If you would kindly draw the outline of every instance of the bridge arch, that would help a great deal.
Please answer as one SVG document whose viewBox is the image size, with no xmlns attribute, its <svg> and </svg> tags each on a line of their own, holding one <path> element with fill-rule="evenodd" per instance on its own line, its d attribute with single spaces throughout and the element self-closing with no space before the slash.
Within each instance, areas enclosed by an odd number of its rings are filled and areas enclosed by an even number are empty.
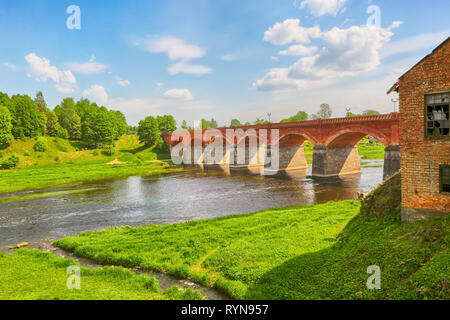
<svg viewBox="0 0 450 320">
<path fill-rule="evenodd" d="M 281 135 L 278 140 L 278 144 L 281 146 L 300 146 L 302 145 L 304 141 L 308 140 L 314 145 L 318 144 L 318 141 L 307 133 L 297 133 L 289 132 Z"/>
<path fill-rule="evenodd" d="M 327 147 L 342 146 L 354 146 L 365 136 L 369 135 L 377 139 L 387 147 L 390 143 L 390 138 L 383 133 L 379 130 L 369 127 L 355 126 L 340 128 L 330 133 L 330 134 L 325 140 L 323 144 Z"/>
</svg>

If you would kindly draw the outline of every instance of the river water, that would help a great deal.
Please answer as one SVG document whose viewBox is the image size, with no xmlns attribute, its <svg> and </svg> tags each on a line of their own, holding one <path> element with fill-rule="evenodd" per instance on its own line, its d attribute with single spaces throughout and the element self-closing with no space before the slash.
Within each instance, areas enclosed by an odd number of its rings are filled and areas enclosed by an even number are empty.
<svg viewBox="0 0 450 320">
<path fill-rule="evenodd" d="M 155 177 L 134 177 L 68 186 L 5 194 L 0 195 L 0 199 L 13 196 L 33 196 L 49 192 L 62 191 L 67 193 L 34 199 L 9 202 L 0 202 L 0 251 L 5 251 L 8 246 L 26 241 L 33 247 L 38 247 L 40 243 L 86 231 L 99 230 L 111 226 L 157 224 L 163 224 L 247 213 L 276 207 L 322 203 L 335 200 L 355 199 L 359 190 L 367 192 L 382 181 L 382 167 L 363 167 L 360 174 L 324 179 L 311 179 L 308 175 L 311 170 L 300 170 L 274 176 L 262 176 L 244 172 L 221 173 L 216 171 L 206 172 L 196 169 L 189 169 L 185 172 Z M 383 164 L 382 160 L 371 160 L 369 165 Z"/>
</svg>

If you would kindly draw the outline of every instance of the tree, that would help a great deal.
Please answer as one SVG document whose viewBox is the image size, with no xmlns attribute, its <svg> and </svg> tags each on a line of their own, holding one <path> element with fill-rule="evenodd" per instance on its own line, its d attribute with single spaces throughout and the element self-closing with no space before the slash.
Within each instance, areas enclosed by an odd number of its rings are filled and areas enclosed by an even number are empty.
<svg viewBox="0 0 450 320">
<path fill-rule="evenodd" d="M 332 111 L 329 105 L 327 104 L 321 104 L 318 113 L 311 116 L 312 120 L 321 119 L 327 119 L 331 118 L 332 112 Z"/>
<path fill-rule="evenodd" d="M 281 123 L 289 122 L 293 122 L 304 121 L 308 120 L 308 115 L 307 113 L 303 111 L 299 111 L 297 114 L 289 118 L 281 120 Z"/>
<path fill-rule="evenodd" d="M 145 143 L 146 146 L 152 146 L 157 142 L 159 137 L 160 137 L 159 125 L 157 119 L 151 116 L 149 116 L 139 122 L 138 130 L 138 135 L 141 142 Z"/>
<path fill-rule="evenodd" d="M 232 119 L 231 122 L 230 126 L 233 127 L 241 126 L 241 124 L 239 120 L 237 119 Z"/>
<path fill-rule="evenodd" d="M 269 122 L 264 120 L 264 119 L 257 118 L 257 120 L 253 123 L 256 125 L 260 125 L 269 123 Z"/>
<path fill-rule="evenodd" d="M 66 130 L 60 126 L 62 125 L 59 124 L 57 115 L 53 111 L 49 110 L 47 112 L 47 131 L 48 135 L 54 137 L 58 137 L 67 139 L 68 135 L 67 130 Z"/>
<path fill-rule="evenodd" d="M 181 129 L 185 130 L 189 129 L 188 128 L 186 120 L 183 120 L 182 122 Z"/>
<path fill-rule="evenodd" d="M 213 117 L 210 122 L 210 127 L 213 128 L 218 128 L 218 124 L 217 122 Z"/>
<path fill-rule="evenodd" d="M 7 108 L 11 111 L 11 100 L 7 94 L 2 92 L 0 92 L 0 105 L 2 105 Z"/>
<path fill-rule="evenodd" d="M 40 112 L 45 113 L 47 105 L 42 92 L 40 90 L 36 95 L 34 101 L 36 104 Z"/>
<path fill-rule="evenodd" d="M 127 132 L 128 128 L 128 124 L 127 124 L 125 115 L 122 112 L 118 111 L 114 111 L 112 110 L 108 112 L 110 112 L 112 116 L 111 118 L 116 132 L 115 140 L 119 138 Z"/>
<path fill-rule="evenodd" d="M 355 114 L 347 110 L 346 117 L 353 117 L 366 116 L 377 115 L 381 114 L 377 111 L 373 110 L 367 110 L 360 114 Z"/>
<path fill-rule="evenodd" d="M 92 110 L 86 114 L 85 122 L 83 124 L 83 133 L 82 138 L 84 142 L 93 148 L 103 148 L 108 147 L 114 145 L 114 141 L 118 134 L 114 125 L 114 123 L 116 116 L 105 108 L 103 107 L 96 110 Z"/>
<path fill-rule="evenodd" d="M 15 138 L 35 137 L 42 134 L 42 118 L 40 115 L 39 110 L 35 102 L 27 95 L 14 95 L 11 99 L 11 103 L 10 110 L 12 118 L 12 126 L 13 124 L 12 133 Z"/>
<path fill-rule="evenodd" d="M 70 139 L 80 139 L 82 135 L 81 128 L 81 119 L 78 115 L 76 111 L 75 104 L 73 98 L 65 98 L 61 104 L 61 112 L 58 118 L 60 124 L 63 128 L 67 130 Z"/>
<path fill-rule="evenodd" d="M 327 104 L 321 104 L 320 107 L 320 109 L 318 113 L 318 117 L 322 119 L 327 119 L 331 118 L 332 112 L 331 107 Z"/>
<path fill-rule="evenodd" d="M 0 106 L 0 148 L 3 148 L 8 146 L 14 139 L 14 138 L 11 132 L 12 128 L 12 122 L 11 124 L 12 118 L 10 112 L 7 108 L 1 105 Z"/>
<path fill-rule="evenodd" d="M 204 129 L 208 129 L 211 128 L 211 124 L 210 121 L 204 120 L 206 119 L 201 119 L 202 127 L 203 131 Z"/>
<path fill-rule="evenodd" d="M 177 129 L 177 125 L 175 120 L 173 116 L 169 115 L 165 115 L 163 116 L 158 116 L 157 119 L 160 132 L 172 132 L 176 130 Z"/>
<path fill-rule="evenodd" d="M 361 114 L 364 116 L 377 115 L 378 115 L 381 113 L 375 110 L 370 110 L 370 109 L 365 111 Z"/>
</svg>

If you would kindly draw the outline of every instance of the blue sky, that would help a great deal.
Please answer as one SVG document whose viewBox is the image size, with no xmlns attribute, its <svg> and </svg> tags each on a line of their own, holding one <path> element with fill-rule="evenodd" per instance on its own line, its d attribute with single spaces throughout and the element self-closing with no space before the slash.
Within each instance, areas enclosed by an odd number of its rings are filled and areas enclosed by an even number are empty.
<svg viewBox="0 0 450 320">
<path fill-rule="evenodd" d="M 184 119 L 191 123 L 202 118 L 216 118 L 220 124 L 228 124 L 233 117 L 248 122 L 272 113 L 272 122 L 294 115 L 299 109 L 314 114 L 322 102 L 330 104 L 335 116 L 342 116 L 348 106 L 356 113 L 369 108 L 385 113 L 393 111 L 392 97 L 385 93 L 399 76 L 450 35 L 449 0 L 423 1 L 399 0 L 394 1 L 320 0 L 208 0 L 122 1 L 0 0 L 0 36 L 2 43 L 0 54 L 0 90 L 9 94 L 21 93 L 33 96 L 41 89 L 50 107 L 54 108 L 66 95 L 77 99 L 83 96 L 110 108 L 122 110 L 132 125 L 149 115 L 173 114 L 179 123 Z M 66 22 L 70 15 L 65 10 L 71 5 L 79 6 L 81 13 L 81 29 L 67 29 Z M 368 6 L 377 6 L 381 12 L 380 26 L 367 27 Z"/>
</svg>

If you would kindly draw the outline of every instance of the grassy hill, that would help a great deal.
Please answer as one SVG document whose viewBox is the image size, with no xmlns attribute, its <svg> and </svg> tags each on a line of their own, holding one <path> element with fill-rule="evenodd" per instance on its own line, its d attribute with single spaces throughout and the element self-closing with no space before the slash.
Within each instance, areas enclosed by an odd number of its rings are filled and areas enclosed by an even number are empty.
<svg viewBox="0 0 450 320">
<path fill-rule="evenodd" d="M 13 154 L 19 155 L 20 159 L 17 168 L 6 170 L 0 170 L 1 177 L 0 182 L 0 193 L 49 187 L 63 184 L 84 182 L 116 177 L 122 177 L 132 175 L 141 175 L 158 174 L 172 170 L 168 164 L 157 160 L 168 158 L 170 155 L 158 154 L 153 148 L 149 148 L 139 143 L 137 135 L 125 135 L 116 142 L 115 155 L 106 155 L 100 150 L 87 150 L 83 144 L 79 142 L 50 137 L 44 137 L 48 149 L 44 152 L 37 152 L 33 149 L 38 139 L 33 138 L 26 141 L 16 140 L 6 149 L 0 151 L 0 163 Z"/>
<path fill-rule="evenodd" d="M 116 153 L 111 156 L 104 155 L 100 149 L 89 150 L 81 141 L 74 141 L 53 137 L 43 137 L 47 143 L 48 147 L 45 152 L 36 152 L 33 148 L 39 138 L 33 138 L 26 140 L 16 140 L 7 148 L 0 151 L 0 162 L 8 157 L 12 154 L 16 154 L 20 157 L 19 168 L 25 168 L 35 166 L 42 166 L 62 164 L 105 163 L 124 156 L 131 155 L 133 160 L 139 159 L 143 161 L 154 160 L 165 157 L 153 151 L 153 148 L 148 148 L 140 144 L 136 135 L 125 135 L 116 142 Z"/>
</svg>

